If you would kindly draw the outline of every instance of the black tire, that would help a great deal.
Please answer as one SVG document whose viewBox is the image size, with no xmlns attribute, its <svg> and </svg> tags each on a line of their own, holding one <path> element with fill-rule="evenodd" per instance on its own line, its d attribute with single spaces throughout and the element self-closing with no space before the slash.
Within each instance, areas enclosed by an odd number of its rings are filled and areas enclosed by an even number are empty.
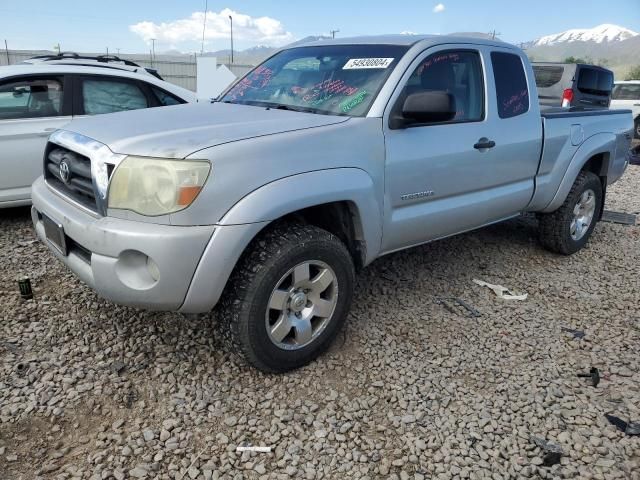
<svg viewBox="0 0 640 480">
<path fill-rule="evenodd" d="M 337 237 L 322 229 L 314 226 L 294 223 L 288 223 L 270 226 L 254 240 L 243 255 L 231 276 L 216 312 L 222 336 L 230 349 L 239 354 L 253 366 L 265 372 L 278 373 L 289 371 L 306 365 L 326 350 L 338 333 L 348 314 L 352 299 L 355 277 L 353 261 L 346 247 Z M 293 350 L 282 349 L 271 340 L 266 323 L 267 307 L 274 289 L 291 268 L 308 261 L 321 261 L 331 268 L 337 280 L 337 298 L 333 312 L 325 326 L 310 343 Z"/>
<path fill-rule="evenodd" d="M 640 139 L 640 117 L 638 118 L 636 118 L 634 122 L 634 138 L 636 139 Z"/>
<path fill-rule="evenodd" d="M 584 171 L 579 174 L 563 204 L 555 212 L 539 215 L 539 238 L 542 245 L 547 249 L 553 252 L 568 255 L 572 254 L 583 248 L 589 239 L 601 214 L 603 190 L 600 178 L 593 173 Z M 595 212 L 588 228 L 582 237 L 576 240 L 572 237 L 570 231 L 576 205 L 586 190 L 592 190 L 595 195 Z"/>
</svg>

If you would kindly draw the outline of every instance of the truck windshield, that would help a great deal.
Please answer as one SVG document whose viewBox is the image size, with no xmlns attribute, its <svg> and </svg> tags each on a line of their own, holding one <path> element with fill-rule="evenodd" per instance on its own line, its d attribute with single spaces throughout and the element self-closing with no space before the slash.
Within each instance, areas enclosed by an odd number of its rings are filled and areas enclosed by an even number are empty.
<svg viewBox="0 0 640 480">
<path fill-rule="evenodd" d="M 333 115 L 364 116 L 367 112 L 391 72 L 409 47 L 389 45 L 327 45 L 287 49 L 275 55 L 253 70 L 229 89 L 219 101 L 233 103 Z"/>
</svg>

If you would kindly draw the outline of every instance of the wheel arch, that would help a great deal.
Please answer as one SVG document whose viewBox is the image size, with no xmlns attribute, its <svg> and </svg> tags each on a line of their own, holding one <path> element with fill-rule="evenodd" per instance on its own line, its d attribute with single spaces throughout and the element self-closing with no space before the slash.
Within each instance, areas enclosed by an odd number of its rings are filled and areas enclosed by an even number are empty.
<svg viewBox="0 0 640 480">
<path fill-rule="evenodd" d="M 328 230 L 343 240 L 353 253 L 357 253 L 356 265 L 363 266 L 371 262 L 377 255 L 381 246 L 382 230 L 381 208 L 377 200 L 378 196 L 372 178 L 363 170 L 356 168 L 340 168 L 309 172 L 288 177 L 272 182 L 250 193 L 234 205 L 219 222 L 220 225 L 234 225 L 261 222 L 273 222 L 279 220 L 296 218 Z"/>
<path fill-rule="evenodd" d="M 276 222 L 299 221 L 320 227 L 335 235 L 343 241 L 352 255 L 356 268 L 361 268 L 375 259 L 379 253 L 382 236 L 382 220 L 377 198 L 382 196 L 382 191 L 377 196 L 373 180 L 365 171 L 355 168 L 340 168 L 306 173 L 284 178 L 270 183 L 250 193 L 230 208 L 220 221 L 200 261 L 185 300 L 180 310 L 184 313 L 199 313 L 211 310 L 219 300 L 233 270 L 244 253 L 265 228 Z"/>
<path fill-rule="evenodd" d="M 555 211 L 560 207 L 566 198 L 579 174 L 583 171 L 589 171 L 594 173 L 600 178 L 603 185 L 603 203 L 604 201 L 604 194 L 606 190 L 607 178 L 612 160 L 612 156 L 616 150 L 616 136 L 611 133 L 602 133 L 593 136 L 588 139 L 576 150 L 566 170 L 558 188 L 552 200 L 542 211 L 546 213 Z"/>
</svg>

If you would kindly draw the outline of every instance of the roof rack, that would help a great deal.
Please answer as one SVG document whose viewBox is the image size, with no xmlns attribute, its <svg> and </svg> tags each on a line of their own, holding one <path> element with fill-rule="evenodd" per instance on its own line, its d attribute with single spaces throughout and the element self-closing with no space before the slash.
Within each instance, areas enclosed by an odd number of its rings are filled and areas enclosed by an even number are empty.
<svg viewBox="0 0 640 480">
<path fill-rule="evenodd" d="M 136 67 L 140 67 L 140 65 L 131 61 L 119 58 L 118 56 L 112 55 L 84 56 L 78 54 L 74 52 L 65 52 L 67 51 L 56 54 L 51 54 L 35 56 L 31 58 L 45 61 L 64 60 L 74 59 L 81 60 L 90 60 L 107 63 L 112 62 L 120 62 L 127 66 Z"/>
</svg>

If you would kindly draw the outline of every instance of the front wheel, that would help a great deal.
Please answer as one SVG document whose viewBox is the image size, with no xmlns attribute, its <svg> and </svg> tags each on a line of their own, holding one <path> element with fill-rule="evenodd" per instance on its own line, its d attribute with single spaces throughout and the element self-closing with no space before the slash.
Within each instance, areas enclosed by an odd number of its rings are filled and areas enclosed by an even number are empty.
<svg viewBox="0 0 640 480">
<path fill-rule="evenodd" d="M 326 350 L 344 322 L 350 307 L 355 276 L 353 262 L 347 249 L 337 237 L 318 227 L 293 223 L 279 225 L 264 232 L 251 244 L 234 271 L 224 294 L 218 313 L 222 332 L 231 348 L 260 370 L 274 373 L 287 371 L 304 366 Z"/>
<path fill-rule="evenodd" d="M 566 199 L 559 209 L 551 213 L 539 215 L 539 234 L 542 245 L 550 251 L 567 255 L 573 254 L 584 247 L 592 233 L 601 214 L 603 190 L 600 178 L 591 172 L 581 172 L 575 181 Z"/>
</svg>

